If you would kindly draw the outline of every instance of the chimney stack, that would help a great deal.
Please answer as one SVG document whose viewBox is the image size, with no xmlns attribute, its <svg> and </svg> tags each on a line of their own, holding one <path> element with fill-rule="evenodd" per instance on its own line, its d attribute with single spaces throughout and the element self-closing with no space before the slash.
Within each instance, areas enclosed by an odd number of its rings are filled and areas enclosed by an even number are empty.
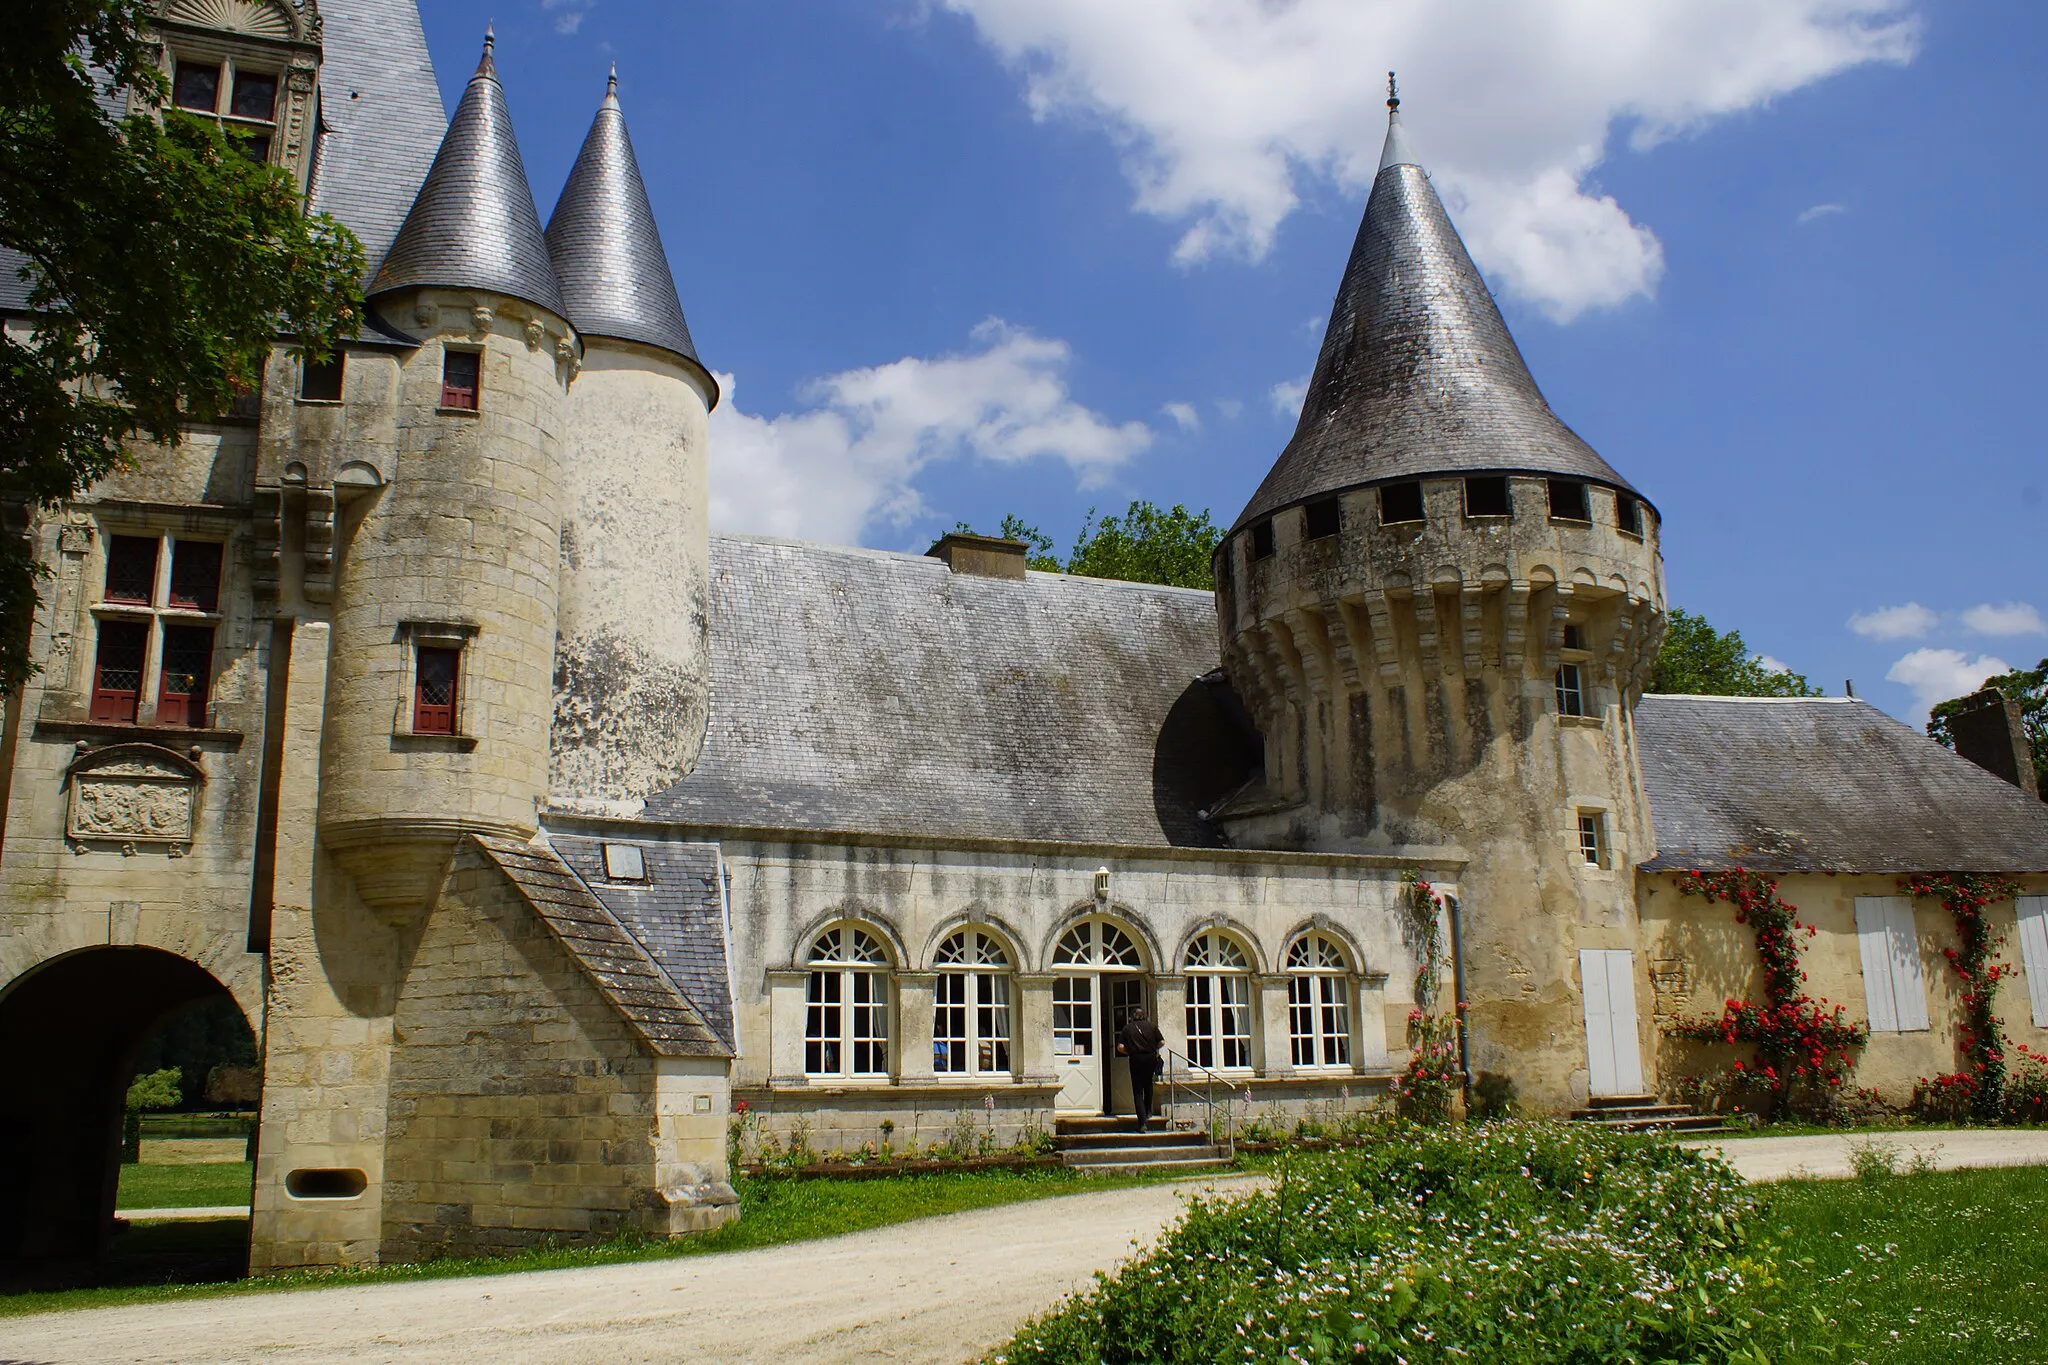
<svg viewBox="0 0 2048 1365">
<path fill-rule="evenodd" d="M 1987 688 L 1964 699 L 1964 708 L 1949 718 L 1949 728 L 1957 753 L 2034 797 L 2041 796 L 2017 701 L 1998 690 Z"/>
</svg>

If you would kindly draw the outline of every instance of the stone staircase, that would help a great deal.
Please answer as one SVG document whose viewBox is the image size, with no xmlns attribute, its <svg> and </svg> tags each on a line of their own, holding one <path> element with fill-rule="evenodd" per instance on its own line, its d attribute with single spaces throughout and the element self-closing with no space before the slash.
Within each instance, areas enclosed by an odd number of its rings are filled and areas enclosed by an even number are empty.
<svg viewBox="0 0 2048 1365">
<path fill-rule="evenodd" d="M 1093 1116 L 1055 1119 L 1055 1144 L 1064 1164 L 1073 1169 L 1116 1174 L 1153 1173 L 1198 1173 L 1228 1165 L 1227 1152 L 1203 1131 L 1166 1129 L 1159 1119 L 1143 1134 L 1131 1130 L 1132 1120 L 1126 1116 Z"/>
<path fill-rule="evenodd" d="M 1572 1121 L 1619 1131 L 1643 1133 L 1662 1132 L 1710 1132 L 1722 1130 L 1727 1126 L 1720 1116 L 1697 1113 L 1691 1106 L 1664 1103 L 1652 1095 L 1593 1097 L 1586 1108 L 1572 1110 Z"/>
</svg>

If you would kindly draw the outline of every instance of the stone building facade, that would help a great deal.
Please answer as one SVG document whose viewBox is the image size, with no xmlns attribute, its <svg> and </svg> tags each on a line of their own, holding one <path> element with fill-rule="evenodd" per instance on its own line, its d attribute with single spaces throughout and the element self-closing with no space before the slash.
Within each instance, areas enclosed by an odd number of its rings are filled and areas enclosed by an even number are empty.
<svg viewBox="0 0 2048 1365">
<path fill-rule="evenodd" d="M 452 117 L 444 115 L 413 0 L 162 0 L 157 28 L 180 101 L 268 138 L 266 154 L 366 244 L 368 320 L 335 366 L 306 366 L 280 342 L 252 405 L 29 522 L 51 578 L 30 635 L 40 674 L 7 701 L 0 736 L 0 1051 L 18 1066 L 0 1101 L 0 1161 L 27 1176 L 0 1190 L 0 1276 L 90 1273 L 111 1228 L 121 1094 L 148 1031 L 198 1001 L 232 999 L 260 1040 L 263 1071 L 250 1258 L 256 1271 L 473 1253 L 541 1241 L 694 1232 L 735 1215 L 726 1157 L 730 1117 L 825 1148 L 940 1139 L 966 1124 L 995 1142 L 1129 1104 L 1113 1031 L 1141 1003 L 1160 1021 L 1180 1078 L 1271 1112 L 1372 1103 L 1405 1065 L 1419 954 L 1399 910 L 1409 872 L 1443 891 L 1448 984 L 1470 1004 L 1463 1057 L 1544 1111 L 1656 1090 L 1688 1065 L 1658 1024 L 1747 989 L 1753 956 L 1726 916 L 1672 890 L 1678 871 L 1743 864 L 1776 871 L 1823 928 L 1813 965 L 1838 1000 L 1896 1025 L 1869 1047 L 1872 1077 L 1897 1093 L 1955 1051 L 1932 907 L 1873 910 L 1906 871 L 2002 872 L 2028 888 L 2010 913 L 2035 1023 L 2048 1022 L 2048 806 L 1858 703 L 1643 697 L 1665 609 L 1658 508 L 1552 414 L 1395 121 L 1296 433 L 1217 551 L 1215 594 L 1027 571 L 1022 545 L 955 535 L 922 557 L 707 532 L 705 478 L 714 381 L 697 356 L 613 86 L 544 229 L 489 47 Z M 0 264 L 0 322 L 33 329 L 13 261 Z"/>
</svg>

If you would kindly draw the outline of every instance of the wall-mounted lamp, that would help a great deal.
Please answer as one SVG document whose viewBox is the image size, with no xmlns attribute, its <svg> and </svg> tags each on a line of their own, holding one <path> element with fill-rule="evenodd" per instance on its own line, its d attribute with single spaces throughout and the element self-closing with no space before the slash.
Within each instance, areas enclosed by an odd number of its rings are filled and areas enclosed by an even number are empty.
<svg viewBox="0 0 2048 1365">
<path fill-rule="evenodd" d="M 1096 871 L 1094 881 L 1095 895 L 1098 901 L 1106 902 L 1110 895 L 1110 871 L 1106 866 L 1100 868 Z"/>
</svg>

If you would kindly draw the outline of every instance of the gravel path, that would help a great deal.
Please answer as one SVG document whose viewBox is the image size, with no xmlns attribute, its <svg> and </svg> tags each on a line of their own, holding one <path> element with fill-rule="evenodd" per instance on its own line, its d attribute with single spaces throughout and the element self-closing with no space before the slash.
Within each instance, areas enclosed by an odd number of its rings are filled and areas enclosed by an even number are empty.
<svg viewBox="0 0 2048 1365">
<path fill-rule="evenodd" d="M 565 1271 L 343 1288 L 92 1310 L 0 1320 L 0 1365 L 70 1365 L 74 1362 L 470 1362 L 772 1362 L 969 1362 L 1005 1340 L 1022 1324 L 1168 1226 L 1194 1190 L 1252 1188 L 1258 1177 L 1226 1175 L 1215 1179 L 1084 1194 L 958 1214 L 820 1241 L 740 1253 Z M 1848 1176 L 1853 1147 L 1875 1142 L 1895 1149 L 1900 1168 L 1922 1153 L 1940 1169 L 2048 1163 L 2048 1131 L 1959 1130 L 1872 1135 L 1753 1138 L 1691 1144 L 1716 1148 L 1751 1180 Z"/>
<path fill-rule="evenodd" d="M 1022 1322 L 1130 1254 L 1133 1242 L 1148 1242 L 1177 1216 L 1191 1191 L 1250 1187 L 1257 1177 L 1229 1176 L 1071 1196 L 958 1214 L 829 1239 L 755 1251 L 566 1271 L 343 1288 L 92 1310 L 0 1320 L 0 1362 L 69 1365 L 73 1362 L 407 1362 L 761 1362 L 970 1361 L 1009 1338 Z"/>
</svg>

